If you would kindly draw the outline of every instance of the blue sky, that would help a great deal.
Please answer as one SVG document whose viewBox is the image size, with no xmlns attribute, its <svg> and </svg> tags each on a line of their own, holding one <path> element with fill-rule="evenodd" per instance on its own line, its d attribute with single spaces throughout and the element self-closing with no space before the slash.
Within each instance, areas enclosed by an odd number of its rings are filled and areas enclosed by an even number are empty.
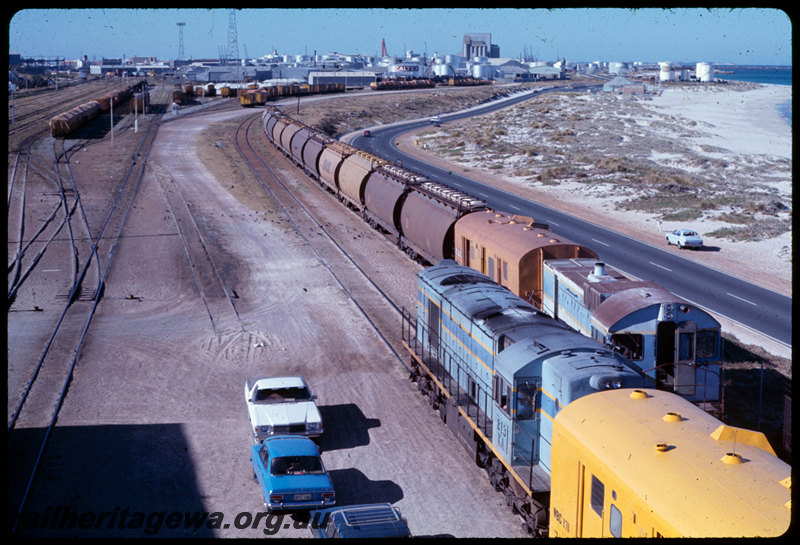
<svg viewBox="0 0 800 545">
<path fill-rule="evenodd" d="M 420 54 L 459 54 L 464 33 L 490 33 L 502 57 L 520 57 L 524 52 L 540 60 L 596 61 L 699 62 L 768 65 L 788 65 L 792 64 L 791 21 L 786 12 L 770 8 L 707 9 L 703 8 L 643 9 L 600 8 L 534 9 L 497 8 L 491 9 L 453 8 L 406 9 L 345 8 L 337 9 L 236 9 L 236 33 L 240 56 L 258 57 L 274 51 L 291 55 L 335 52 L 353 54 L 380 55 L 382 38 L 390 55 L 402 56 L 408 49 Z M 229 10 L 223 9 L 25 9 L 16 12 L 9 24 L 9 50 L 25 57 L 116 58 L 127 56 L 153 56 L 163 60 L 178 58 L 179 32 L 176 22 L 183 22 L 184 58 L 216 58 L 228 42 Z"/>
</svg>

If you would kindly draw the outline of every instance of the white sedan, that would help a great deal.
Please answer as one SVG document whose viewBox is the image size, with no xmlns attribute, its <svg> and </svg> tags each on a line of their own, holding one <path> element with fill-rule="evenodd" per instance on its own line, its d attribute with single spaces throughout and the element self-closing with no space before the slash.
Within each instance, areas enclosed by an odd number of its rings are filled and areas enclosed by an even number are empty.
<svg viewBox="0 0 800 545">
<path fill-rule="evenodd" d="M 695 231 L 688 229 L 678 229 L 666 234 L 666 241 L 668 245 L 673 244 L 681 248 L 699 248 L 703 246 L 703 240 Z"/>
<path fill-rule="evenodd" d="M 323 434 L 322 418 L 315 402 L 316 396 L 312 395 L 304 379 L 299 376 L 254 379 L 248 380 L 245 385 L 245 395 L 254 442 L 259 443 L 268 437 L 278 434 L 290 434 L 316 438 Z"/>
</svg>

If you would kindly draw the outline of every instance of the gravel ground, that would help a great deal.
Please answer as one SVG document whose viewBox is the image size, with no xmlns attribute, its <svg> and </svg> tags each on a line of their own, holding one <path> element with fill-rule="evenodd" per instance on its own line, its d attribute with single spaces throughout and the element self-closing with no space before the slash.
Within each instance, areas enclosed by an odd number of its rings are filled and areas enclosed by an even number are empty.
<svg viewBox="0 0 800 545">
<path fill-rule="evenodd" d="M 40 519 L 25 518 L 18 534 L 28 536 L 133 537 L 144 536 L 311 537 L 301 518 L 255 521 L 263 500 L 251 474 L 249 426 L 242 385 L 251 376 L 303 373 L 316 393 L 327 428 L 320 444 L 341 505 L 389 501 L 401 509 L 415 535 L 442 535 L 460 537 L 521 537 L 520 521 L 408 379 L 406 370 L 373 330 L 310 248 L 252 179 L 219 180 L 197 159 L 195 141 L 209 124 L 253 113 L 237 109 L 229 113 L 188 116 L 161 126 L 147 176 L 129 220 L 102 299 L 27 504 L 25 509 Z M 181 190 L 226 282 L 236 292 L 237 319 L 221 295 L 210 296 L 204 306 L 178 230 L 166 193 Z M 351 234 L 351 246 L 391 256 L 381 263 L 403 281 L 387 283 L 408 292 L 417 266 L 375 234 L 361 235 L 360 219 L 315 189 L 313 206 L 330 208 L 326 228 Z M 52 316 L 53 301 L 36 295 L 43 312 L 9 314 L 10 363 L 23 375 Z M 9 448 L 9 516 L 13 515 L 42 425 L 18 425 Z M 183 519 L 172 528 L 165 516 L 171 513 L 219 513 L 219 528 L 186 529 Z M 90 146 L 82 156 L 86 174 L 94 164 L 98 176 L 104 169 L 103 148 Z M 69 523 L 73 513 L 99 518 L 89 528 Z M 27 295 L 15 302 L 19 309 L 32 302 Z M 17 395 L 9 384 L 9 406 Z"/>
</svg>

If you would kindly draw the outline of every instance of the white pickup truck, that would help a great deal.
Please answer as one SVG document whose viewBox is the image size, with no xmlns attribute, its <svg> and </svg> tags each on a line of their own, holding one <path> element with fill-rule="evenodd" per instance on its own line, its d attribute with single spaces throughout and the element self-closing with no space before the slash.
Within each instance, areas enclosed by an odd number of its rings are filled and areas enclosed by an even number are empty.
<svg viewBox="0 0 800 545">
<path fill-rule="evenodd" d="M 247 380 L 245 386 L 245 395 L 254 442 L 259 443 L 269 436 L 283 434 L 300 435 L 313 438 L 319 437 L 323 432 L 321 415 L 315 403 L 316 396 L 312 395 L 304 379 L 299 376 L 253 379 Z"/>
</svg>

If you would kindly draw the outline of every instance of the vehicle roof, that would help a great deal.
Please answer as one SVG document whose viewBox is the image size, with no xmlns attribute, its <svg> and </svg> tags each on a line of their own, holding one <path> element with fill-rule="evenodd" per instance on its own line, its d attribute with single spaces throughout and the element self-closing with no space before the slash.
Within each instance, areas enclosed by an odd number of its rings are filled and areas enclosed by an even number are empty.
<svg viewBox="0 0 800 545">
<path fill-rule="evenodd" d="M 580 247 L 577 243 L 562 237 L 550 231 L 547 224 L 537 223 L 530 217 L 518 216 L 511 216 L 492 210 L 488 210 L 480 213 L 468 214 L 460 218 L 456 223 L 456 238 L 463 236 L 480 245 L 493 248 L 504 255 L 506 260 L 513 262 L 519 262 L 527 255 L 537 251 L 552 252 L 554 247 Z M 595 253 L 591 249 L 581 247 L 581 252 L 596 257 Z"/>
<path fill-rule="evenodd" d="M 307 385 L 301 376 L 287 376 L 283 377 L 275 377 L 253 378 L 247 380 L 247 385 L 248 389 L 252 389 L 254 385 L 258 387 L 258 389 L 275 388 L 300 387 Z"/>
<path fill-rule="evenodd" d="M 359 505 L 336 507 L 311 513 L 312 518 L 320 518 L 316 513 L 329 513 L 329 522 L 337 526 L 340 538 L 394 537 L 404 537 L 412 534 L 397 508 L 388 503 L 380 504 Z"/>
<path fill-rule="evenodd" d="M 268 447 L 271 456 L 287 456 L 320 455 L 319 447 L 313 440 L 307 437 L 296 435 L 279 435 L 266 438 L 262 443 Z"/>
<path fill-rule="evenodd" d="M 583 453 L 596 457 L 603 466 L 613 469 L 619 482 L 630 488 L 640 498 L 647 498 L 648 507 L 669 523 L 684 536 L 762 536 L 779 535 L 787 530 L 790 522 L 791 466 L 775 456 L 764 435 L 758 432 L 728 426 L 685 399 L 665 391 L 620 389 L 593 394 L 577 399 L 562 409 L 555 420 L 559 438 L 580 445 Z M 741 458 L 730 457 L 735 452 Z"/>
<path fill-rule="evenodd" d="M 682 306 L 689 308 L 697 315 L 702 315 L 704 322 L 719 327 L 718 321 L 709 313 L 661 287 L 643 286 L 645 287 L 636 287 L 618 292 L 598 305 L 592 317 L 592 322 L 603 330 L 610 331 L 614 329 L 615 324 L 623 318 L 641 309 L 666 304 L 674 304 L 676 308 Z"/>
</svg>

